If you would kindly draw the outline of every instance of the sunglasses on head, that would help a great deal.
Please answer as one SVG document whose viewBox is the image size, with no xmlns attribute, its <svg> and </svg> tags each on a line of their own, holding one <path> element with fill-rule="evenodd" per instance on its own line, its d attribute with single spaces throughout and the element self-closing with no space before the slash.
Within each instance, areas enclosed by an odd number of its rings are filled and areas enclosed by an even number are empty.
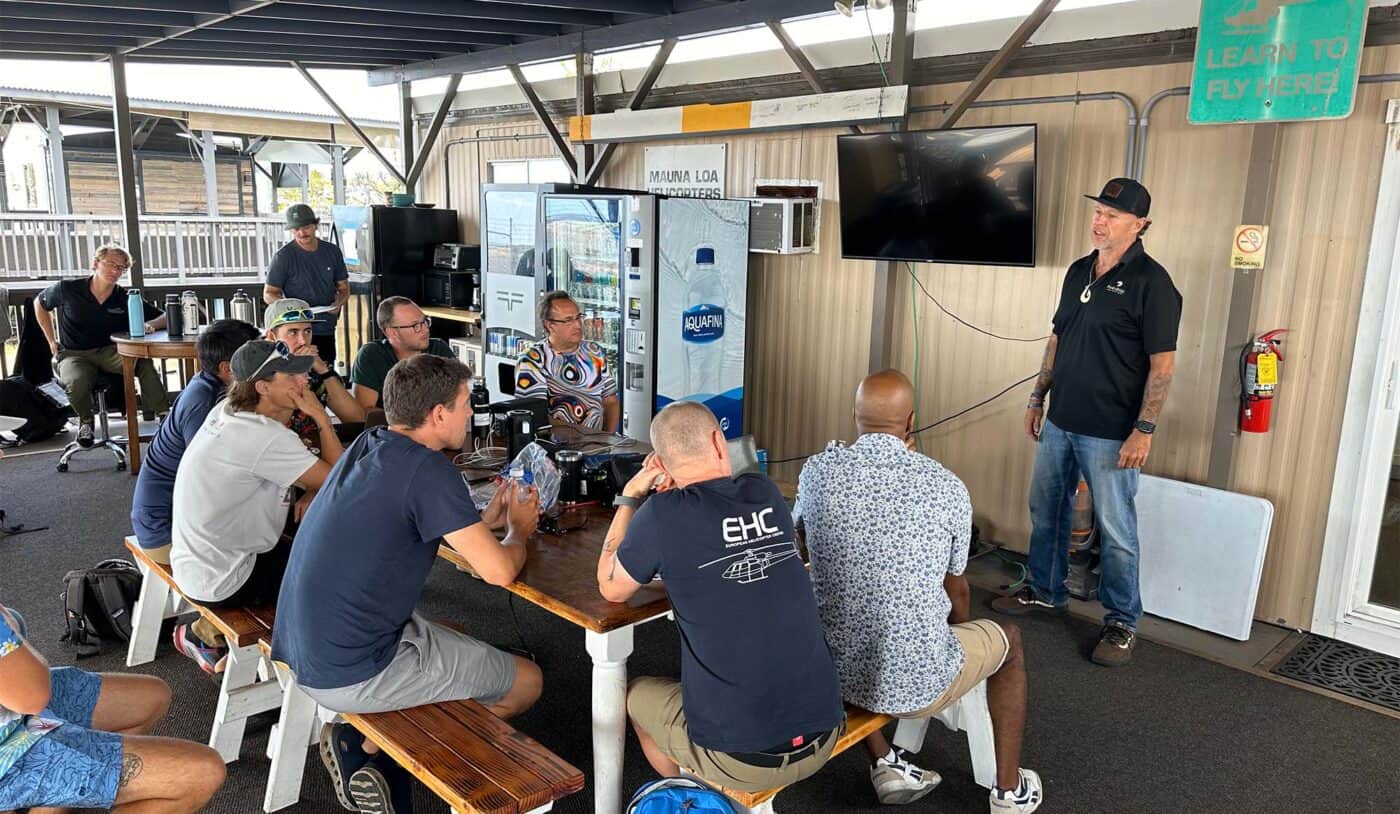
<svg viewBox="0 0 1400 814">
<path fill-rule="evenodd" d="M 264 367 L 275 359 L 289 359 L 293 355 L 288 345 L 284 342 L 279 340 L 274 345 L 270 353 L 248 378 L 248 381 L 255 381 Z"/>
</svg>

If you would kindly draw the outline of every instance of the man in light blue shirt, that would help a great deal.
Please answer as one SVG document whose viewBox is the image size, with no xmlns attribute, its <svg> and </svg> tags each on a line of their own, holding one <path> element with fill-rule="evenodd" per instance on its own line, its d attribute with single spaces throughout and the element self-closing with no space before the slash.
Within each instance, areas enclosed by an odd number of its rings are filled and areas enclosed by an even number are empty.
<svg viewBox="0 0 1400 814">
<path fill-rule="evenodd" d="M 970 590 L 964 575 L 971 535 L 972 509 L 969 493 L 961 480 L 937 462 L 913 450 L 914 396 L 912 385 L 901 372 L 888 370 L 869 375 L 857 389 L 855 417 L 859 437 L 849 448 L 835 443 L 807 461 L 801 473 L 794 515 L 804 531 L 818 607 L 841 680 L 845 701 L 873 711 L 905 718 L 927 718 L 937 714 L 986 680 L 999 774 L 989 800 L 992 814 L 1031 814 L 1043 799 L 1039 775 L 1019 767 L 1026 706 L 1026 676 L 1018 629 L 989 620 L 970 620 Z M 936 773 L 914 766 L 877 731 L 865 740 L 873 763 L 870 776 L 882 803 L 909 803 L 930 793 L 941 779 Z"/>
</svg>

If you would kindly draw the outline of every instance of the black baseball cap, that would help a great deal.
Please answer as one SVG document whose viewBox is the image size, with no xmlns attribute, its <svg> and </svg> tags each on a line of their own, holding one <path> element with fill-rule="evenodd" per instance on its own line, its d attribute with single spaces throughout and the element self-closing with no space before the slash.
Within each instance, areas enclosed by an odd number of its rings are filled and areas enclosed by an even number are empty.
<svg viewBox="0 0 1400 814">
<path fill-rule="evenodd" d="M 293 355 L 287 350 L 284 343 L 258 339 L 247 342 L 236 351 L 229 362 L 235 380 L 240 382 L 265 380 L 270 379 L 278 372 L 296 375 L 308 373 L 314 364 L 315 358 L 309 355 Z"/>
<path fill-rule="evenodd" d="M 1139 217 L 1146 217 L 1150 211 L 1151 197 L 1146 188 L 1136 181 L 1128 178 L 1114 178 L 1107 182 L 1098 196 L 1086 194 L 1084 197 Z"/>
</svg>

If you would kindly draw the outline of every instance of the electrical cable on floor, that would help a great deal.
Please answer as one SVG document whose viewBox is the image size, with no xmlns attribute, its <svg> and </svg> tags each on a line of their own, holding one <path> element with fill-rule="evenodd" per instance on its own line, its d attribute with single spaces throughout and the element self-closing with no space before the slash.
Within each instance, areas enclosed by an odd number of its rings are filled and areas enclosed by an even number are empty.
<svg viewBox="0 0 1400 814">
<path fill-rule="evenodd" d="M 508 605 L 520 650 L 522 656 L 533 662 L 537 662 L 536 656 L 529 646 L 523 634 L 523 630 L 520 624 L 514 602 L 515 598 L 515 594 L 507 591 Z"/>
</svg>

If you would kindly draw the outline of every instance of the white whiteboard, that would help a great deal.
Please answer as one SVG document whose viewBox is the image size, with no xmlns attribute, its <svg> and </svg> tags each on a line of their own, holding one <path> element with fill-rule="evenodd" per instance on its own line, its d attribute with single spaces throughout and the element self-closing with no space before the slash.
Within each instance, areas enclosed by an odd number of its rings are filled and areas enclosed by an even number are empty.
<svg viewBox="0 0 1400 814">
<path fill-rule="evenodd" d="M 1148 613 L 1239 640 L 1249 638 L 1274 508 L 1269 500 L 1152 476 L 1142 475 L 1136 500 L 1141 548 L 1140 581 L 1143 610 Z"/>
</svg>

